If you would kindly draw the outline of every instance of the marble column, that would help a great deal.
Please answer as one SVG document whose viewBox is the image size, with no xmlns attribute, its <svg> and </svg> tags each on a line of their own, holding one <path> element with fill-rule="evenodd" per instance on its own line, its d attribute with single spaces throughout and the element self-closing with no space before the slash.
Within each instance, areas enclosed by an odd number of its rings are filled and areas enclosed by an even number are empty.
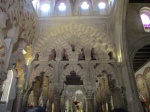
<svg viewBox="0 0 150 112">
<path fill-rule="evenodd" d="M 34 97 L 34 103 L 35 105 L 33 106 L 38 106 L 39 104 L 39 97 L 40 96 L 36 95 Z"/>
<path fill-rule="evenodd" d="M 47 107 L 47 112 L 52 112 L 52 105 L 53 101 L 52 100 L 48 100 L 47 102 L 47 106 L 46 109 Z"/>
<path fill-rule="evenodd" d="M 83 103 L 83 112 L 86 112 L 86 102 L 84 98 Z"/>
<path fill-rule="evenodd" d="M 9 64 L 10 59 L 14 44 L 17 42 L 20 30 L 19 26 L 16 26 L 17 22 L 15 19 L 13 22 L 13 26 L 12 24 L 13 27 L 8 30 L 7 37 L 9 37 L 4 40 L 7 47 L 7 51 L 5 59 L 5 64 L 4 62 L 5 67 L 4 65 L 4 71 L 7 71 Z"/>
<path fill-rule="evenodd" d="M 47 101 L 43 101 L 43 106 L 46 110 L 46 107 Z"/>
<path fill-rule="evenodd" d="M 107 108 L 106 110 L 106 103 L 104 103 L 102 104 L 103 110 L 105 112 L 106 112 Z"/>
<path fill-rule="evenodd" d="M 98 102 L 97 107 L 97 111 L 95 112 L 103 112 L 103 107 L 101 106 L 103 106 L 101 102 Z"/>
<path fill-rule="evenodd" d="M 121 96 L 121 92 L 119 88 L 116 88 L 111 91 L 112 95 L 114 108 L 118 108 L 123 107 L 123 102 Z"/>
<path fill-rule="evenodd" d="M 54 90 L 54 112 L 61 112 L 61 95 L 62 89 L 58 87 L 57 86 Z"/>
<path fill-rule="evenodd" d="M 94 90 L 92 86 L 90 85 L 86 85 L 85 88 L 86 92 L 87 104 L 87 112 L 94 112 Z"/>
<path fill-rule="evenodd" d="M 101 104 L 100 102 L 99 109 L 100 111 L 98 112 L 103 112 L 102 102 Z"/>
<path fill-rule="evenodd" d="M 54 98 L 54 112 L 61 112 L 61 107 L 60 96 L 55 95 Z"/>
<path fill-rule="evenodd" d="M 17 91 L 17 95 L 15 101 L 14 105 L 15 103 L 14 107 L 13 112 L 20 112 L 22 108 L 23 98 L 23 92 L 21 91 Z"/>
<path fill-rule="evenodd" d="M 87 108 L 88 106 L 87 112 L 94 112 L 94 102 L 93 98 L 87 98 Z"/>
<path fill-rule="evenodd" d="M 29 95 L 28 94 L 24 94 L 23 97 L 22 110 L 21 112 L 25 112 L 27 110 L 28 104 L 27 106 L 28 102 L 28 99 Z"/>
<path fill-rule="evenodd" d="M 108 107 L 108 112 L 111 112 L 112 108 L 111 103 L 111 101 L 107 101 Z"/>
</svg>

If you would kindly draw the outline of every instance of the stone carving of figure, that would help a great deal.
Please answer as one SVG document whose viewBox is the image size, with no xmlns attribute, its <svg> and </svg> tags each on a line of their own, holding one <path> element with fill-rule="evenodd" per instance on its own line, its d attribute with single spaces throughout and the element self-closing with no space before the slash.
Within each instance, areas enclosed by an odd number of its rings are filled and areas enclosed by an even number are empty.
<svg viewBox="0 0 150 112">
<path fill-rule="evenodd" d="M 8 101 L 9 93 L 10 93 L 10 89 L 12 81 L 13 75 L 12 77 L 12 73 L 9 73 L 12 71 L 8 71 L 7 78 L 4 82 L 2 88 L 2 94 L 1 101 L 5 101 L 4 102 Z"/>
</svg>

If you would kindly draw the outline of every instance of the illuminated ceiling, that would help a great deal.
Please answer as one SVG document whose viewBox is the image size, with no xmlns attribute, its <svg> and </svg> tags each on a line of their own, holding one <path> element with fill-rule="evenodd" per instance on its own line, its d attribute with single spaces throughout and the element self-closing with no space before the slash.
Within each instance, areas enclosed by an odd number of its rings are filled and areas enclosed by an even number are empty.
<svg viewBox="0 0 150 112">
<path fill-rule="evenodd" d="M 103 15 L 109 15 L 114 6 L 115 0 L 84 0 L 85 1 L 79 0 L 69 0 L 71 1 L 65 0 L 33 0 L 32 3 L 38 16 L 41 17 L 45 17 L 62 16 L 80 16 L 84 15 L 88 16 Z"/>
</svg>

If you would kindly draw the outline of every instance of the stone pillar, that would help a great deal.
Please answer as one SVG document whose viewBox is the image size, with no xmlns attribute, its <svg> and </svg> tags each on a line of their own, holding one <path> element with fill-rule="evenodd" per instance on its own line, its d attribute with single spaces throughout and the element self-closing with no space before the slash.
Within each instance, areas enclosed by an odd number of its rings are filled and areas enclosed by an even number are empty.
<svg viewBox="0 0 150 112">
<path fill-rule="evenodd" d="M 63 90 L 59 89 L 54 89 L 54 112 L 61 112 L 61 91 Z"/>
<path fill-rule="evenodd" d="M 88 108 L 87 112 L 94 112 L 94 102 L 93 98 L 89 97 L 87 99 L 87 104 Z"/>
<path fill-rule="evenodd" d="M 103 109 L 104 112 L 106 112 L 106 105 L 105 101 L 102 105 Z"/>
<path fill-rule="evenodd" d="M 108 112 L 111 112 L 112 108 L 110 99 L 108 102 L 107 100 L 108 108 Z"/>
<path fill-rule="evenodd" d="M 100 102 L 99 109 L 100 111 L 98 112 L 103 112 L 102 102 L 101 104 Z"/>
<path fill-rule="evenodd" d="M 13 109 L 14 107 L 13 112 L 21 112 L 23 100 L 23 92 L 21 91 L 17 91 L 17 94 L 14 105 Z"/>
<path fill-rule="evenodd" d="M 84 98 L 83 103 L 83 112 L 86 112 L 86 102 Z"/>
<path fill-rule="evenodd" d="M 94 90 L 92 86 L 90 85 L 86 85 L 85 88 L 86 92 L 87 104 L 87 112 L 94 112 Z"/>
<path fill-rule="evenodd" d="M 123 107 L 123 102 L 121 96 L 121 92 L 119 88 L 116 88 L 111 91 L 112 95 L 114 108 L 116 108 Z"/>
<path fill-rule="evenodd" d="M 60 96 L 55 95 L 54 98 L 54 112 L 61 112 L 61 105 L 60 100 Z"/>
<path fill-rule="evenodd" d="M 53 102 L 50 98 L 47 102 L 47 106 L 46 109 L 47 107 L 47 112 L 52 112 L 52 104 Z"/>
<path fill-rule="evenodd" d="M 25 112 L 27 110 L 28 104 L 27 106 L 28 102 L 28 99 L 29 95 L 28 94 L 24 94 L 23 97 L 22 110 L 21 112 Z"/>
<path fill-rule="evenodd" d="M 34 95 L 34 103 L 35 105 L 33 106 L 38 106 L 39 104 L 39 95 Z"/>
<path fill-rule="evenodd" d="M 7 71 L 10 59 L 12 51 L 14 45 L 17 41 L 18 40 L 19 30 L 20 30 L 18 25 L 16 28 L 17 21 L 14 20 L 13 23 L 13 27 L 8 30 L 7 37 L 9 37 L 4 40 L 8 50 L 6 54 L 6 57 L 4 65 L 5 65 L 4 68 L 5 71 Z"/>
</svg>

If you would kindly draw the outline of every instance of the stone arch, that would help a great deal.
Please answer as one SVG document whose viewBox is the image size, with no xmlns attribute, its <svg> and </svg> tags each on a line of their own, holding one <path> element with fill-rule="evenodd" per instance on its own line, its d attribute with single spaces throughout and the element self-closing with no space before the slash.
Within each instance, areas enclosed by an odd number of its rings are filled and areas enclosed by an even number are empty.
<svg viewBox="0 0 150 112">
<path fill-rule="evenodd" d="M 116 78 L 116 74 L 114 69 L 111 65 L 107 64 L 102 64 L 98 65 L 96 69 L 94 78 L 97 79 L 97 76 L 101 75 L 104 71 L 107 75 L 111 75 L 111 80 L 115 79 Z"/>
<path fill-rule="evenodd" d="M 84 83 L 85 81 L 85 76 L 86 78 L 85 74 L 86 75 L 85 71 L 80 68 L 81 67 L 76 64 L 73 64 L 68 66 L 67 67 L 62 73 L 61 76 L 61 80 L 64 81 L 66 80 L 66 76 L 68 76 L 69 75 L 71 71 L 75 71 L 77 75 L 79 75 L 83 81 Z"/>
<path fill-rule="evenodd" d="M 35 81 L 35 78 L 39 76 L 40 78 L 40 73 L 44 72 L 45 74 L 45 76 L 50 77 L 48 78 L 53 79 L 54 72 L 52 67 L 50 67 L 47 65 L 39 65 L 35 70 L 34 69 L 30 78 L 30 83 L 33 81 Z"/>
<path fill-rule="evenodd" d="M 144 36 L 146 37 L 142 37 L 131 44 L 132 46 L 129 47 L 129 53 L 131 61 L 131 63 L 133 63 L 133 59 L 135 55 L 138 50 L 145 46 L 150 45 L 150 40 L 149 36 Z"/>
<path fill-rule="evenodd" d="M 145 7 L 140 8 L 139 12 L 142 13 L 146 11 L 148 11 L 149 14 L 150 12 L 149 13 L 150 9 L 148 6 L 143 6 Z"/>
<path fill-rule="evenodd" d="M 54 41 L 56 40 L 60 37 L 66 40 L 73 36 L 74 36 L 81 40 L 85 40 L 84 41 L 87 45 L 87 42 L 90 46 L 93 45 L 101 46 L 105 52 L 110 52 L 110 51 L 114 52 L 114 46 L 113 42 L 108 33 L 102 30 L 102 29 L 100 30 L 96 28 L 82 24 L 72 23 L 68 24 L 61 27 L 51 29 L 51 31 L 48 30 L 42 33 L 46 34 L 48 35 L 46 35 L 39 39 L 37 43 L 34 47 L 34 53 L 41 52 L 44 46 L 48 49 L 51 48 L 51 43 L 55 44 L 55 47 L 60 46 L 59 42 Z M 45 42 L 46 43 L 49 42 L 50 39 L 50 43 L 46 46 Z"/>
<path fill-rule="evenodd" d="M 18 62 L 16 61 L 20 61 L 23 68 L 24 68 L 25 65 L 26 67 L 26 62 L 24 56 L 21 52 L 17 51 L 13 53 L 11 57 L 10 65 L 14 65 L 13 64 Z"/>
<path fill-rule="evenodd" d="M 149 97 L 148 90 L 147 86 L 148 86 L 146 83 L 146 81 L 142 74 L 137 74 L 136 77 L 136 81 L 139 93 L 140 100 L 143 101 L 144 99 L 148 101 Z"/>
</svg>

